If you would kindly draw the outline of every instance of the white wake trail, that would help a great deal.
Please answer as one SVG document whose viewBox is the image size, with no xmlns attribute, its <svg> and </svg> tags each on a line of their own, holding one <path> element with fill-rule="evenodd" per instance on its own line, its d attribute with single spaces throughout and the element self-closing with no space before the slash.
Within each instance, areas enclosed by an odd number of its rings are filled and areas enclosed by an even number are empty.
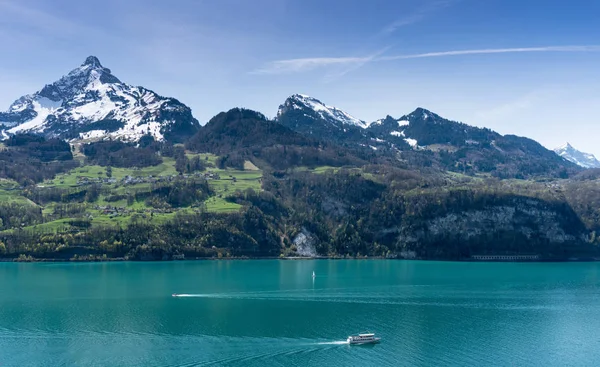
<svg viewBox="0 0 600 367">
<path fill-rule="evenodd" d="M 348 344 L 348 341 L 344 340 L 345 341 L 340 341 L 324 342 L 320 342 L 316 344 L 320 345 L 344 345 Z"/>
<path fill-rule="evenodd" d="M 185 298 L 202 298 L 211 297 L 211 295 L 205 294 L 175 294 L 171 296 L 174 297 L 180 298 L 178 297 Z"/>
</svg>

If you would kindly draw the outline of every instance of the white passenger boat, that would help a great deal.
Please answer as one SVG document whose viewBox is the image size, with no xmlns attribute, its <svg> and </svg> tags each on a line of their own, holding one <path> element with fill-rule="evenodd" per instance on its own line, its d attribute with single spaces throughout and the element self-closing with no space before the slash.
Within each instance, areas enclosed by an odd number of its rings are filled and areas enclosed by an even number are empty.
<svg viewBox="0 0 600 367">
<path fill-rule="evenodd" d="M 370 333 L 366 332 L 364 333 L 360 333 L 356 335 L 352 335 L 347 338 L 347 342 L 350 344 L 372 344 L 379 343 L 381 339 L 382 338 L 376 337 L 374 333 Z"/>
</svg>

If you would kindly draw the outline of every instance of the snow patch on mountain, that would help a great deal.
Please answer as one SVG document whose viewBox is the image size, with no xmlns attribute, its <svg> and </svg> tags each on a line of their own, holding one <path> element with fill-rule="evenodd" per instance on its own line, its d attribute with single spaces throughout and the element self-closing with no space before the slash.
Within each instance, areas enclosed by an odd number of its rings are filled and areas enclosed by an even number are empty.
<svg viewBox="0 0 600 367">
<path fill-rule="evenodd" d="M 418 144 L 417 140 L 410 138 L 406 138 L 404 139 L 411 147 L 415 148 L 419 145 Z"/>
<path fill-rule="evenodd" d="M 28 105 L 24 104 L 19 105 L 15 108 L 19 113 L 28 108 L 32 109 L 36 112 L 36 116 L 30 120 L 7 131 L 13 134 L 25 130 L 37 130 L 43 125 L 48 117 L 58 111 L 62 106 L 62 100 L 54 101 L 45 97 L 41 97 L 37 99 L 31 99 Z"/>
<path fill-rule="evenodd" d="M 87 132 L 79 134 L 80 139 L 85 140 L 95 140 L 99 138 L 101 138 L 107 134 L 107 130 L 92 130 Z"/>
</svg>

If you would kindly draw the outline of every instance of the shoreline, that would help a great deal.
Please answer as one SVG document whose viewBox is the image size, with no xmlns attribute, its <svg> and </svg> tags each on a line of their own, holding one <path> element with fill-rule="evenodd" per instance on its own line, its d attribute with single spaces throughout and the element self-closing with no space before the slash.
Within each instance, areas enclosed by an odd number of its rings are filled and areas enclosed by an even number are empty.
<svg viewBox="0 0 600 367">
<path fill-rule="evenodd" d="M 171 262 L 198 261 L 243 261 L 266 260 L 297 261 L 332 260 L 386 260 L 409 261 L 421 261 L 425 262 L 429 261 L 450 262 L 479 263 L 563 263 L 568 262 L 572 263 L 579 262 L 599 262 L 600 258 L 580 258 L 558 259 L 522 260 L 521 261 L 497 260 L 482 260 L 464 259 L 460 260 L 442 259 L 411 259 L 376 256 L 370 257 L 337 257 L 329 256 L 307 257 L 274 257 L 237 257 L 221 258 L 215 257 L 175 259 L 140 260 L 124 258 L 84 259 L 36 258 L 21 259 L 17 258 L 0 258 L 0 263 L 109 263 L 120 262 L 143 263 Z"/>
</svg>

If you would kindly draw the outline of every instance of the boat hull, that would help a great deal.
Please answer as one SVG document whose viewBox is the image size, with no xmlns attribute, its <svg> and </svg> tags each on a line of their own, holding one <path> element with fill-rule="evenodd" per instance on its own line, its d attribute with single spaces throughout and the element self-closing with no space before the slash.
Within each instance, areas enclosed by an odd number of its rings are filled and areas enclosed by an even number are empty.
<svg viewBox="0 0 600 367">
<path fill-rule="evenodd" d="M 364 340 L 348 340 L 348 343 L 351 345 L 358 345 L 375 344 L 380 343 L 381 339 L 382 338 L 372 338 L 374 339 Z"/>
</svg>

